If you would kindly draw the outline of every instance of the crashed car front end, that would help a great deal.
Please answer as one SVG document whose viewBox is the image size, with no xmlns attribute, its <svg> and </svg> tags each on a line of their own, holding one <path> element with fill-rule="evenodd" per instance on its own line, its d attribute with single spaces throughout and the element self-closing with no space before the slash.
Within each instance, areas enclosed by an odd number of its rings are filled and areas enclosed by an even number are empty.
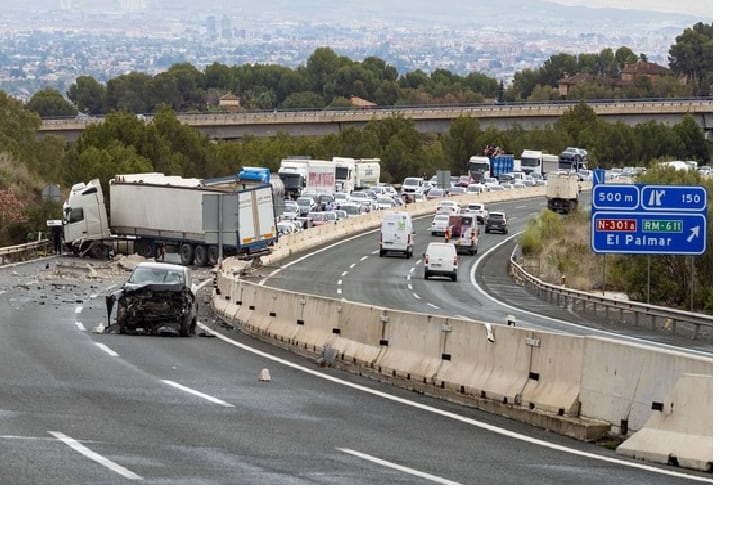
<svg viewBox="0 0 738 553">
<path fill-rule="evenodd" d="M 196 290 L 192 283 L 191 275 L 187 269 L 180 266 L 149 263 L 145 262 L 138 265 L 122 288 L 107 296 L 106 301 L 109 333 L 116 331 L 123 334 L 177 334 L 181 336 L 189 336 L 194 334 L 197 322 L 197 309 Z M 111 325 L 111 317 L 115 312 L 115 323 Z"/>
</svg>

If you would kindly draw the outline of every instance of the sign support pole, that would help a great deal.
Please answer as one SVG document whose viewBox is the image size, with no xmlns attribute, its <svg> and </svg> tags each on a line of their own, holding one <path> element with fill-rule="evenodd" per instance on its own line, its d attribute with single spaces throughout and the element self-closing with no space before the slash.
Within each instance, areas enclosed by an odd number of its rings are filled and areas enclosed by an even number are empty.
<svg viewBox="0 0 738 553">
<path fill-rule="evenodd" d="M 646 303 L 650 305 L 650 277 L 651 261 L 651 257 L 649 254 L 647 257 L 647 292 Z"/>
</svg>

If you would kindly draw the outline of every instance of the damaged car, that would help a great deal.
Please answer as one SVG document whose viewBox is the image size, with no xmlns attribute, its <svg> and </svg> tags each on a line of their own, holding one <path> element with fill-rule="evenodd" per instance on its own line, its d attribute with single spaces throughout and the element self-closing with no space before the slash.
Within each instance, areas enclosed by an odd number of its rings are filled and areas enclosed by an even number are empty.
<svg viewBox="0 0 738 553">
<path fill-rule="evenodd" d="M 196 329 L 198 307 L 196 297 L 196 290 L 189 267 L 173 264 L 153 262 L 141 262 L 134 269 L 122 288 L 106 297 L 106 303 L 108 319 L 108 329 L 123 334 L 177 334 L 184 337 L 193 335 Z M 111 316 L 117 303 L 115 326 L 111 326 Z"/>
</svg>

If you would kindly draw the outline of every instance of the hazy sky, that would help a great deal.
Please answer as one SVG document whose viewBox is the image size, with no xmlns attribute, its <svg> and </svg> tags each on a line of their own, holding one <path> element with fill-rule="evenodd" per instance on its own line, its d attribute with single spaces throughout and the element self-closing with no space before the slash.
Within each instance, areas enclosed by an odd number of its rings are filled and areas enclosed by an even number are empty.
<svg viewBox="0 0 738 553">
<path fill-rule="evenodd" d="M 650 10 L 668 13 L 678 13 L 713 18 L 713 2 L 701 0 L 585 0 L 548 0 L 557 3 L 567 5 L 580 5 L 592 8 L 614 8 L 633 9 Z"/>
</svg>

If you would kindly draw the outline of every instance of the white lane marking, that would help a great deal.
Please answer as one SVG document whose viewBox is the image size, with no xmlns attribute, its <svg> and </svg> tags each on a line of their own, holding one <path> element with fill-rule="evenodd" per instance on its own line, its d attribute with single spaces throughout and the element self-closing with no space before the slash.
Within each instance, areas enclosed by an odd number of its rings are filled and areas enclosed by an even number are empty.
<svg viewBox="0 0 738 553">
<path fill-rule="evenodd" d="M 412 290 L 413 289 L 413 285 L 412 283 L 408 283 L 407 286 L 409 290 Z"/>
<path fill-rule="evenodd" d="M 360 259 L 360 261 L 364 261 L 364 260 L 368 259 L 368 256 L 362 256 Z M 371 252 L 374 253 L 376 252 Z"/>
<path fill-rule="evenodd" d="M 338 450 L 343 452 L 377 464 L 403 472 L 408 473 L 433 482 L 449 485 L 459 485 L 459 483 L 454 481 L 449 480 L 395 463 L 367 454 L 350 449 L 341 448 L 337 448 Z"/>
<path fill-rule="evenodd" d="M 281 271 L 317 254 L 322 253 L 337 246 L 354 240 L 362 236 L 365 236 L 377 232 L 378 228 L 354 235 L 348 237 L 329 244 L 317 250 L 310 252 L 275 269 L 267 276 L 260 280 L 258 284 L 262 286 L 265 285 L 267 279 L 272 278 Z M 354 264 L 349 267 L 354 268 L 355 264 Z"/>
<path fill-rule="evenodd" d="M 354 263 L 355 264 L 351 264 L 349 267 L 349 269 L 351 269 L 355 268 L 356 264 Z"/>
<path fill-rule="evenodd" d="M 429 303 L 426 304 L 429 306 L 437 310 L 441 310 L 439 309 L 441 308 L 433 304 Z"/>
<path fill-rule="evenodd" d="M 84 332 L 86 330 L 84 326 L 81 322 L 77 321 L 75 323 L 77 327 L 79 330 Z"/>
<path fill-rule="evenodd" d="M 31 286 L 35 284 L 38 284 L 39 282 L 38 280 L 34 280 L 32 281 L 31 281 L 24 283 L 24 286 Z"/>
<path fill-rule="evenodd" d="M 118 357 L 118 353 L 113 350 L 106 345 L 102 343 L 96 342 L 94 342 L 97 347 L 103 351 L 114 357 Z"/>
<path fill-rule="evenodd" d="M 417 294 L 418 293 L 413 292 L 412 296 L 419 300 L 422 298 Z"/>
<path fill-rule="evenodd" d="M 342 279 L 338 279 L 337 282 L 338 285 L 341 285 L 342 283 Z"/>
<path fill-rule="evenodd" d="M 337 288 L 336 292 L 337 292 L 338 295 L 342 295 L 342 290 L 341 288 Z"/>
<path fill-rule="evenodd" d="M 410 274 L 411 276 L 414 272 L 415 271 L 415 267 L 413 267 L 409 269 L 409 272 L 408 279 L 410 278 Z"/>
<path fill-rule="evenodd" d="M 7 292 L 7 290 L 0 290 L 0 294 L 8 293 Z"/>
<path fill-rule="evenodd" d="M 75 314 L 79 314 L 84 310 L 84 306 L 83 305 L 79 305 L 75 307 Z"/>
<path fill-rule="evenodd" d="M 72 438 L 60 432 L 49 431 L 50 434 L 70 447 L 74 450 L 95 462 L 96 462 L 130 480 L 143 480 L 143 478 L 135 473 L 93 451 Z"/>
<path fill-rule="evenodd" d="M 479 293 L 490 301 L 504 308 L 528 315 L 532 317 L 557 323 L 570 326 L 585 331 L 590 335 L 598 335 L 617 338 L 627 342 L 636 342 L 659 348 L 664 348 L 711 358 L 713 357 L 712 353 L 682 347 L 673 345 L 666 345 L 662 343 L 613 332 L 596 329 L 586 325 L 569 322 L 519 308 L 515 306 L 509 305 L 486 293 L 479 284 L 476 277 L 476 273 L 480 263 L 484 260 L 484 258 L 509 241 L 514 239 L 521 233 L 517 233 L 510 236 L 484 252 L 473 264 L 471 268 L 470 275 L 471 284 Z"/>
<path fill-rule="evenodd" d="M 98 296 L 98 294 L 93 294 L 88 297 L 91 299 L 96 299 Z"/>
<path fill-rule="evenodd" d="M 57 439 L 53 437 L 41 436 L 29 436 L 7 435 L 0 435 L 0 439 L 16 440 L 43 441 L 50 441 Z"/>
<path fill-rule="evenodd" d="M 407 275 L 406 276 L 406 280 L 409 280 L 413 277 L 411 276 L 413 275 L 409 274 Z"/>
<path fill-rule="evenodd" d="M 419 259 L 414 263 L 417 265 L 421 265 L 419 264 L 423 263 L 423 259 L 421 259 L 423 258 Z"/>
<path fill-rule="evenodd" d="M 176 382 L 167 380 L 160 380 L 164 383 L 173 387 L 191 394 L 206 400 L 217 404 L 226 407 L 234 407 L 234 405 L 214 397 L 195 390 L 182 385 Z"/>
<path fill-rule="evenodd" d="M 204 329 L 217 338 L 240 349 L 322 379 L 363 392 L 421 410 L 435 414 L 510 438 L 558 451 L 613 464 L 684 479 L 712 483 L 711 479 L 689 474 L 684 474 L 657 467 L 642 465 L 636 462 L 617 458 L 608 457 L 597 453 L 581 451 L 564 445 L 552 443 L 539 438 L 535 438 L 441 409 L 425 405 L 409 399 L 401 398 L 379 390 L 375 390 L 359 384 L 345 381 L 333 376 L 278 357 L 243 344 L 212 329 L 198 321 L 198 326 Z"/>
<path fill-rule="evenodd" d="M 347 275 L 349 271 L 345 270 L 344 272 L 343 270 L 341 277 L 342 275 L 342 277 Z"/>
</svg>

